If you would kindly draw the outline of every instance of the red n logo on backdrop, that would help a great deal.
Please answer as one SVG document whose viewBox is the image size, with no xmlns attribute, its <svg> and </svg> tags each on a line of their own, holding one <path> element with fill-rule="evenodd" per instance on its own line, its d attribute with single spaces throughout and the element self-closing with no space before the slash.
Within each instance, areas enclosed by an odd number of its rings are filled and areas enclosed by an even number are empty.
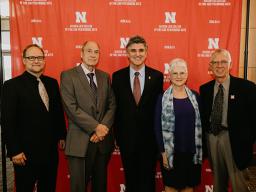
<svg viewBox="0 0 256 192">
<path fill-rule="evenodd" d="M 110 73 L 128 65 L 125 50 L 125 46 L 131 36 L 138 34 L 144 36 L 150 46 L 146 64 L 165 73 L 165 80 L 168 84 L 168 62 L 176 56 L 185 59 L 189 65 L 189 76 L 188 85 L 197 90 L 199 85 L 207 81 L 211 78 L 207 73 L 208 69 L 209 57 L 213 50 L 217 48 L 226 48 L 231 52 L 233 64 L 232 72 L 235 76 L 238 72 L 239 63 L 241 15 L 242 0 L 224 0 L 220 2 L 213 0 L 171 0 L 167 1 L 149 0 L 97 0 L 91 1 L 77 0 L 73 1 L 69 0 L 10 0 L 11 24 L 12 72 L 15 77 L 24 71 L 20 53 L 27 44 L 36 43 L 43 47 L 46 53 L 47 66 L 45 74 L 59 79 L 60 72 L 73 66 L 80 62 L 80 54 L 81 44 L 87 40 L 95 40 L 100 43 L 101 53 L 99 68 Z M 124 190 L 122 171 L 119 156 L 115 152 L 110 165 L 109 192 L 119 192 Z M 58 191 L 64 192 L 68 190 L 68 181 L 66 164 L 62 153 L 58 182 Z M 204 169 L 203 185 L 197 191 L 211 191 L 211 181 L 205 179 L 210 173 Z"/>
</svg>

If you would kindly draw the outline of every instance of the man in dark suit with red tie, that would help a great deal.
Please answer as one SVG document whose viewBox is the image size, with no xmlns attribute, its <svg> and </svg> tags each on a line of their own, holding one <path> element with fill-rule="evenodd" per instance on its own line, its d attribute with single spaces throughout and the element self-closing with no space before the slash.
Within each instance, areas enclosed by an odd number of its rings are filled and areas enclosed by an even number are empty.
<svg viewBox="0 0 256 192">
<path fill-rule="evenodd" d="M 130 66 L 113 73 L 112 84 L 116 99 L 117 105 L 115 122 L 114 124 L 116 141 L 120 149 L 122 161 L 124 169 L 127 192 L 151 192 L 155 191 L 155 171 L 157 148 L 153 125 L 154 112 L 157 96 L 162 93 L 163 81 L 163 77 L 162 73 L 149 67 L 145 66 L 145 62 L 148 48 L 145 39 L 139 36 L 133 36 L 129 41 L 126 47 L 127 54 Z"/>
<path fill-rule="evenodd" d="M 66 132 L 64 117 L 57 79 L 56 80 L 42 74 L 45 68 L 45 58 L 43 49 L 37 45 L 31 44 L 26 47 L 23 52 L 23 62 L 25 66 L 25 72 L 19 76 L 5 82 L 3 88 L 1 105 L 1 123 L 8 154 L 14 165 L 16 189 L 17 192 L 33 192 L 37 183 L 37 192 L 55 192 L 58 161 L 58 151 L 57 147 L 59 142 L 61 148 L 64 149 Z"/>
<path fill-rule="evenodd" d="M 230 180 L 232 187 L 232 191 L 237 192 L 244 192 L 248 191 L 245 179 L 245 171 L 249 164 L 252 157 L 253 145 L 255 140 L 256 132 L 256 87 L 254 83 L 246 80 L 234 77 L 229 74 L 231 67 L 231 56 L 228 50 L 222 49 L 216 49 L 211 56 L 210 67 L 215 79 L 201 86 L 200 89 L 202 108 L 202 118 L 203 128 L 206 133 L 206 139 L 208 150 L 208 155 L 213 172 L 214 180 L 214 191 L 219 192 L 224 192 L 228 191 L 228 181 Z"/>
</svg>

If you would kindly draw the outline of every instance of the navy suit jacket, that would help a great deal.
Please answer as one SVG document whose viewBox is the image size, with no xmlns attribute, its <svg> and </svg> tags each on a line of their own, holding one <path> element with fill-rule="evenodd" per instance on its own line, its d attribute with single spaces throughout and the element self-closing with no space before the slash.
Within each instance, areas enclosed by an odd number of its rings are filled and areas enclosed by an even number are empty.
<svg viewBox="0 0 256 192">
<path fill-rule="evenodd" d="M 129 67 L 127 67 L 118 71 L 113 74 L 112 84 L 116 99 L 117 104 L 116 115 L 114 126 L 115 130 L 115 137 L 121 151 L 128 154 L 132 153 L 135 150 L 139 150 L 149 155 L 156 152 L 157 148 L 156 140 L 154 132 L 154 115 L 155 107 L 158 95 L 162 93 L 163 81 L 163 77 L 162 73 L 158 71 L 146 66 L 145 69 L 145 83 L 143 92 L 140 100 L 137 106 L 131 89 L 130 80 L 130 74 Z"/>
<path fill-rule="evenodd" d="M 236 164 L 239 169 L 243 169 L 247 167 L 252 157 L 253 145 L 255 140 L 256 132 L 256 87 L 254 83 L 243 79 L 230 76 L 230 84 L 228 98 L 228 112 L 227 117 L 230 142 L 234 160 Z M 205 84 L 200 87 L 200 93 L 202 105 L 202 120 L 204 132 L 207 132 L 210 126 L 210 116 L 212 109 L 214 90 L 215 79 Z"/>
</svg>

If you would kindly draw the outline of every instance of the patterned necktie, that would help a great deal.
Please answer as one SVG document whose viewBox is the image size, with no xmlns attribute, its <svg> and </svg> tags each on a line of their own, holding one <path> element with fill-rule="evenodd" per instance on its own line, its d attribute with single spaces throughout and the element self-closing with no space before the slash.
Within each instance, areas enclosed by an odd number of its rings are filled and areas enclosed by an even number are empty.
<svg viewBox="0 0 256 192">
<path fill-rule="evenodd" d="M 135 72 L 134 75 L 135 75 L 134 79 L 133 90 L 134 99 L 135 99 L 137 106 L 139 102 L 141 97 L 141 90 L 139 77 L 140 73 L 139 72 Z"/>
<path fill-rule="evenodd" d="M 93 79 L 94 73 L 88 73 L 87 76 L 89 77 L 90 81 L 90 86 L 95 97 L 97 96 L 97 88 L 96 84 L 95 84 Z"/>
<path fill-rule="evenodd" d="M 219 88 L 214 100 L 214 104 L 212 109 L 211 118 L 211 123 L 210 132 L 214 134 L 215 135 L 217 135 L 221 129 L 222 118 L 223 106 L 224 95 L 222 83 L 221 85 L 220 83 Z"/>
<path fill-rule="evenodd" d="M 39 83 L 38 82 L 38 86 L 39 94 L 48 112 L 49 110 L 49 98 L 45 87 L 43 83 L 39 77 L 38 79 L 37 79 Z"/>
</svg>

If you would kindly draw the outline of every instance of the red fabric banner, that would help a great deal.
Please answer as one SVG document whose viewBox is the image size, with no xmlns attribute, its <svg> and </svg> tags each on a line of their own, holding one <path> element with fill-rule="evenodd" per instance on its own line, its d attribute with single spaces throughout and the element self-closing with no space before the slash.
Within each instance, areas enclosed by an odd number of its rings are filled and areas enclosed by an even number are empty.
<svg viewBox="0 0 256 192">
<path fill-rule="evenodd" d="M 24 70 L 21 58 L 22 49 L 28 44 L 35 43 L 43 47 L 46 52 L 46 61 L 47 65 L 45 73 L 59 80 L 60 72 L 80 63 L 80 51 L 82 43 L 88 40 L 94 40 L 99 43 L 101 52 L 99 68 L 112 74 L 116 70 L 128 65 L 125 48 L 130 36 L 141 35 L 148 41 L 149 49 L 146 64 L 163 72 L 165 76 L 165 89 L 168 85 L 168 62 L 172 59 L 178 57 L 185 59 L 189 66 L 189 73 L 188 86 L 198 91 L 199 85 L 211 79 L 208 70 L 209 57 L 215 48 L 225 48 L 231 51 L 233 61 L 232 74 L 238 75 L 240 43 L 241 14 L 242 0 L 167 0 L 163 1 L 155 0 L 96 0 L 92 1 L 86 0 L 10 0 L 11 24 L 11 42 L 12 72 L 13 76 L 17 76 Z M 122 168 L 118 151 L 114 151 L 109 167 L 108 192 L 124 192 L 125 187 Z M 69 178 L 67 164 L 63 154 L 61 153 L 57 186 L 57 191 L 69 192 Z M 196 191 L 212 192 L 211 173 L 206 161 L 202 173 L 202 184 Z M 158 186 L 157 191 L 162 191 L 161 175 L 159 169 L 156 176 Z"/>
</svg>

